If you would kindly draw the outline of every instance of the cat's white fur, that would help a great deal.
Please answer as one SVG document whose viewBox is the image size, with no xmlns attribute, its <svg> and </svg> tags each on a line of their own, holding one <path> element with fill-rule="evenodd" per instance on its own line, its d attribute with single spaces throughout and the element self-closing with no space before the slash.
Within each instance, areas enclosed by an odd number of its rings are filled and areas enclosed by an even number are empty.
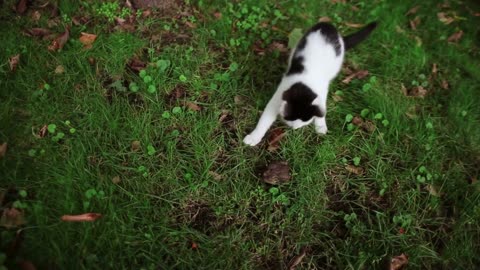
<svg viewBox="0 0 480 270">
<path fill-rule="evenodd" d="M 340 54 L 336 56 L 336 52 L 333 46 L 319 30 L 308 34 L 305 48 L 301 51 L 295 54 L 295 50 L 292 50 L 289 61 L 289 69 L 293 56 L 304 56 L 303 64 L 304 68 L 303 72 L 290 75 L 285 74 L 275 93 L 268 103 L 255 129 L 248 135 L 244 138 L 243 142 L 248 145 L 253 146 L 258 144 L 279 115 L 287 125 L 295 129 L 314 123 L 317 133 L 322 134 L 327 134 L 326 113 L 326 105 L 329 85 L 339 72 L 343 62 L 345 52 L 343 39 L 339 35 L 339 40 L 341 45 Z M 282 94 L 297 82 L 301 82 L 311 88 L 313 92 L 317 94 L 316 99 L 311 103 L 319 106 L 324 113 L 323 117 L 314 117 L 306 122 L 301 120 L 289 121 L 283 119 L 286 101 L 282 100 Z"/>
</svg>

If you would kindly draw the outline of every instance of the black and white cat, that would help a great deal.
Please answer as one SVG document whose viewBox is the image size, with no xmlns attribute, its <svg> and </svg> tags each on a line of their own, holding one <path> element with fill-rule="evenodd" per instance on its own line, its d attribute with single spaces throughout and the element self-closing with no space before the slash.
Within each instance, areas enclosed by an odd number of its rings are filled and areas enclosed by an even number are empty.
<svg viewBox="0 0 480 270">
<path fill-rule="evenodd" d="M 317 133 L 326 134 L 327 130 L 326 119 L 326 104 L 329 85 L 339 72 L 343 62 L 345 51 L 353 47 L 366 38 L 377 26 L 375 22 L 369 24 L 357 32 L 345 37 L 341 36 L 333 25 L 321 22 L 315 25 L 302 37 L 291 54 L 289 60 L 289 66 L 273 96 L 268 103 L 255 129 L 243 139 L 244 143 L 253 146 L 257 145 L 262 139 L 267 131 L 279 115 L 287 125 L 295 129 L 314 123 Z"/>
</svg>

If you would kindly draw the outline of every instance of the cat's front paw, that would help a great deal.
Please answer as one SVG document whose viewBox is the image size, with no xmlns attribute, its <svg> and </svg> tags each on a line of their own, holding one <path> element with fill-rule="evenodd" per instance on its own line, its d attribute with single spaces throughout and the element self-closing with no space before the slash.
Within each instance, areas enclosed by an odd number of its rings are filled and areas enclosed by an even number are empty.
<svg viewBox="0 0 480 270">
<path fill-rule="evenodd" d="M 328 130 L 327 126 L 316 126 L 316 128 L 315 128 L 317 133 L 323 135 L 325 135 L 326 134 Z"/>
<path fill-rule="evenodd" d="M 246 136 L 243 141 L 244 143 L 251 146 L 255 146 L 256 145 L 261 141 L 262 137 L 255 136 L 255 135 L 250 134 Z"/>
</svg>

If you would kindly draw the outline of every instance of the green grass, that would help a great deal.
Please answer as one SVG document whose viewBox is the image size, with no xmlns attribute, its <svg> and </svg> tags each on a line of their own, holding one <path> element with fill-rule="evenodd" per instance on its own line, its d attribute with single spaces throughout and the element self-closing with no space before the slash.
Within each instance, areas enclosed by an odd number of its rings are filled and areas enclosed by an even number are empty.
<svg viewBox="0 0 480 270">
<path fill-rule="evenodd" d="M 24 208 L 26 223 L 22 228 L 23 242 L 18 252 L 8 253 L 8 247 L 18 229 L 2 229 L 0 247 L 8 256 L 6 266 L 13 270 L 17 261 L 30 260 L 41 269 L 108 269 L 120 267 L 132 269 L 284 269 L 303 247 L 308 247 L 300 269 L 379 269 L 393 256 L 405 253 L 409 256 L 409 269 L 474 269 L 480 262 L 480 187 L 471 180 L 479 177 L 480 154 L 479 43 L 477 35 L 480 18 L 472 14 L 480 11 L 479 4 L 454 1 L 447 7 L 439 7 L 435 1 L 422 2 L 416 15 L 404 15 L 417 1 L 364 1 L 347 4 L 309 1 L 243 1 L 229 6 L 228 1 L 212 0 L 183 6 L 192 16 L 176 18 L 154 14 L 137 20 L 138 30 L 130 34 L 115 30 L 107 15 L 99 14 L 99 4 L 61 0 L 59 24 L 51 29 L 59 34 L 75 15 L 88 15 L 92 21 L 86 26 L 72 26 L 70 39 L 60 53 L 46 50 L 50 42 L 22 35 L 24 29 L 47 26 L 46 14 L 36 23 L 28 16 L 17 16 L 10 9 L 11 0 L 3 5 L 0 15 L 0 103 L 0 143 L 8 142 L 8 151 L 0 163 L 0 193 L 9 190 L 1 210 L 17 205 Z M 268 152 L 264 144 L 253 149 L 240 142 L 254 126 L 286 67 L 286 54 L 266 49 L 264 55 L 257 55 L 253 49 L 255 43 L 288 42 L 288 34 L 295 28 L 305 29 L 324 16 L 329 16 L 344 34 L 354 31 L 345 22 L 362 23 L 376 20 L 381 24 L 368 40 L 347 54 L 346 65 L 368 70 L 370 74 L 367 78 L 342 84 L 343 72 L 331 87 L 330 97 L 337 91 L 343 91 L 342 101 L 328 100 L 328 118 L 329 134 L 320 138 L 312 127 L 288 131 L 277 152 Z M 291 181 L 278 187 L 278 193 L 262 182 L 260 175 L 266 165 L 275 160 L 288 160 L 293 176 Z M 377 126 L 371 134 L 357 128 L 349 130 L 345 117 L 359 115 L 364 108 L 371 111 L 365 118 Z M 86 212 L 102 213 L 103 217 L 92 223 L 66 223 L 59 220 L 63 214 L 80 214 Z M 405 97 L 402 93 L 402 84 L 410 90 L 413 81 L 428 81 L 426 98 Z M 151 82 L 125 67 L 133 56 L 152 64 L 145 68 Z M 78 39 L 81 31 L 99 35 L 91 50 L 84 50 Z M 55 133 L 65 133 L 59 142 L 52 141 L 54 134 L 35 136 L 43 125 L 57 125 Z M 437 12 L 454 11 L 461 18 L 447 26 L 438 20 Z M 15 73 L 9 70 L 8 59 L 19 52 L 21 60 Z M 448 43 L 446 38 L 461 29 L 465 33 L 458 43 Z M 361 175 L 352 174 L 344 168 L 355 163 L 366 171 Z M 415 31 L 410 28 L 408 22 L 419 15 L 421 22 Z M 202 111 L 189 110 L 185 100 L 201 105 Z M 155 66 L 158 60 L 168 60 L 170 65 L 163 69 Z M 132 93 L 128 88 L 131 81 L 138 85 L 138 93 Z M 140 151 L 131 150 L 132 141 L 140 141 Z M 185 95 L 177 99 L 172 97 L 175 91 L 184 91 Z M 431 77 L 434 62 L 438 67 L 437 77 Z M 156 93 L 147 93 L 149 84 L 155 84 Z M 53 72 L 60 64 L 66 71 L 60 74 Z M 448 81 L 449 89 L 441 89 L 442 80 Z M 196 29 L 185 26 L 186 21 L 194 22 Z M 218 20 L 213 15 L 217 10 L 223 15 Z M 51 88 L 39 92 L 46 82 Z M 406 116 L 415 107 L 415 117 Z M 20 189 L 28 193 L 24 199 L 20 194 Z M 373 119 L 380 112 L 383 119 Z M 118 176 L 120 183 L 111 182 Z"/>
</svg>

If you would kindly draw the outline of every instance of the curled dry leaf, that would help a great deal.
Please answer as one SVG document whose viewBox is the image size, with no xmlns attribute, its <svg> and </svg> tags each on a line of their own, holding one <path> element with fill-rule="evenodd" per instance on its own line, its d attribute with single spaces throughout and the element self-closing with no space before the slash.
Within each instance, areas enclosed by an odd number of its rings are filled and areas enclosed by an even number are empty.
<svg viewBox="0 0 480 270">
<path fill-rule="evenodd" d="M 48 126 L 46 125 L 44 125 L 39 131 L 38 133 L 37 133 L 40 138 L 44 138 L 46 135 L 48 130 Z"/>
<path fill-rule="evenodd" d="M 358 167 L 353 165 L 348 164 L 345 168 L 347 171 L 356 175 L 362 175 L 364 173 L 364 169 L 362 167 Z"/>
<path fill-rule="evenodd" d="M 68 26 L 65 30 L 65 32 L 61 34 L 54 39 L 52 43 L 48 48 L 51 51 L 58 51 L 62 49 L 66 43 L 68 41 L 70 32 Z"/>
<path fill-rule="evenodd" d="M 343 78 L 342 83 L 349 84 L 352 80 L 356 78 L 358 79 L 362 79 L 368 76 L 369 72 L 368 70 L 360 70 L 351 74 L 344 79 Z"/>
<path fill-rule="evenodd" d="M 363 24 L 353 23 L 345 22 L 345 25 L 351 28 L 361 28 L 365 25 Z"/>
<path fill-rule="evenodd" d="M 136 140 L 132 142 L 131 145 L 131 151 L 136 152 L 141 150 L 141 142 L 137 140 Z"/>
<path fill-rule="evenodd" d="M 357 126 L 361 126 L 364 122 L 362 118 L 358 116 L 355 116 L 352 120 L 352 124 L 356 125 Z"/>
<path fill-rule="evenodd" d="M 404 269 L 404 268 L 408 263 L 408 256 L 407 258 L 406 254 L 402 253 L 402 254 L 391 259 L 390 264 L 389 270 L 399 270 Z"/>
<path fill-rule="evenodd" d="M 133 59 L 129 61 L 128 66 L 128 67 L 134 71 L 139 72 L 147 67 L 146 63 L 142 61 L 137 58 L 133 58 Z"/>
<path fill-rule="evenodd" d="M 436 63 L 433 63 L 432 68 L 432 75 L 435 77 L 436 76 L 438 72 L 438 68 Z"/>
<path fill-rule="evenodd" d="M 419 25 L 421 21 L 420 22 L 420 18 L 421 17 L 417 16 L 414 18 L 416 19 L 410 20 L 409 24 L 410 22 L 410 26 L 412 30 L 417 30 L 417 26 Z"/>
<path fill-rule="evenodd" d="M 222 13 L 218 11 L 214 13 L 214 17 L 217 19 L 221 19 L 222 17 Z"/>
<path fill-rule="evenodd" d="M 277 128 L 272 130 L 271 130 L 267 140 L 268 144 L 267 150 L 271 152 L 272 152 L 278 149 L 280 146 L 279 142 L 285 135 L 285 131 L 281 128 Z"/>
<path fill-rule="evenodd" d="M 58 65 L 55 69 L 55 74 L 61 74 L 65 72 L 65 70 L 63 66 L 62 65 Z"/>
<path fill-rule="evenodd" d="M 287 46 L 279 42 L 272 42 L 272 45 L 271 43 L 270 47 L 272 50 L 276 50 L 280 52 L 280 53 L 284 53 L 288 52 L 288 50 Z"/>
<path fill-rule="evenodd" d="M 97 213 L 83 213 L 85 214 L 75 215 L 63 215 L 61 218 L 62 221 L 71 222 L 91 222 L 96 220 L 102 216 L 101 214 Z"/>
<path fill-rule="evenodd" d="M 2 226 L 8 229 L 12 228 L 16 228 L 26 223 L 25 222 L 24 212 L 15 208 L 7 208 L 5 209 L 4 209 L 1 217 L 0 218 L 0 226 Z"/>
<path fill-rule="evenodd" d="M 448 90 L 449 88 L 449 84 L 447 80 L 443 79 L 441 83 L 441 86 L 444 90 Z"/>
<path fill-rule="evenodd" d="M 79 40 L 84 46 L 84 49 L 88 49 L 92 48 L 92 44 L 93 44 L 97 37 L 97 35 L 88 33 L 82 32 L 80 37 Z"/>
<path fill-rule="evenodd" d="M 121 181 L 120 176 L 116 176 L 112 178 L 112 183 L 115 184 L 119 184 Z"/>
<path fill-rule="evenodd" d="M 409 90 L 410 89 L 405 88 L 405 87 L 402 83 L 402 91 L 405 96 L 416 97 L 424 98 L 428 93 L 428 92 L 424 87 L 420 86 L 416 86 Z"/>
<path fill-rule="evenodd" d="M 10 57 L 9 62 L 9 66 L 11 71 L 15 71 L 19 63 L 20 59 L 20 54 L 16 54 L 18 55 L 13 55 L 15 56 Z"/>
<path fill-rule="evenodd" d="M 35 37 L 37 37 L 41 38 L 47 36 L 51 34 L 51 31 L 47 29 L 41 28 L 33 28 L 25 30 L 24 29 L 24 33 L 28 36 Z"/>
<path fill-rule="evenodd" d="M 410 15 L 411 14 L 416 14 L 420 7 L 419 5 L 418 5 L 414 7 L 409 10 L 406 14 L 406 16 Z"/>
<path fill-rule="evenodd" d="M 22 15 L 26 12 L 27 8 L 28 1 L 26 0 L 19 0 L 16 5 L 15 10 L 17 14 Z"/>
<path fill-rule="evenodd" d="M 330 17 L 325 16 L 320 18 L 319 18 L 318 22 L 331 22 L 332 21 Z"/>
<path fill-rule="evenodd" d="M 462 37 L 464 33 L 462 30 L 459 31 L 451 35 L 447 40 L 449 42 L 453 43 L 457 43 Z"/>
<path fill-rule="evenodd" d="M 200 106 L 193 102 L 186 102 L 185 104 L 190 110 L 197 111 L 201 111 L 202 108 Z"/>
<path fill-rule="evenodd" d="M 6 154 L 7 148 L 7 144 L 6 142 L 0 145 L 0 158 L 3 158 Z"/>
<path fill-rule="evenodd" d="M 33 13 L 32 11 L 31 17 L 33 21 L 37 22 L 41 17 L 41 13 L 37 10 L 36 9 Z"/>
<path fill-rule="evenodd" d="M 208 172 L 211 177 L 212 175 L 212 177 L 214 180 L 219 181 L 223 179 L 223 176 L 220 174 L 214 171 L 210 171 Z"/>
<path fill-rule="evenodd" d="M 438 18 L 440 22 L 445 23 L 443 24 L 448 25 L 455 21 L 455 18 L 453 17 L 448 16 L 445 12 L 440 12 L 438 13 L 437 14 L 437 18 Z"/>
<path fill-rule="evenodd" d="M 305 247 L 304 246 L 301 250 L 300 254 L 294 257 L 290 262 L 288 268 L 290 270 L 295 270 L 296 268 L 302 261 L 306 255 L 306 252 L 307 248 Z"/>
<path fill-rule="evenodd" d="M 269 164 L 267 168 L 263 173 L 263 181 L 269 184 L 276 185 L 281 184 L 287 182 L 291 179 L 291 176 L 289 166 L 287 162 L 285 161 L 277 161 Z"/>
<path fill-rule="evenodd" d="M 188 27 L 192 29 L 196 28 L 197 26 L 193 23 L 189 21 L 186 21 L 184 24 Z"/>
</svg>

